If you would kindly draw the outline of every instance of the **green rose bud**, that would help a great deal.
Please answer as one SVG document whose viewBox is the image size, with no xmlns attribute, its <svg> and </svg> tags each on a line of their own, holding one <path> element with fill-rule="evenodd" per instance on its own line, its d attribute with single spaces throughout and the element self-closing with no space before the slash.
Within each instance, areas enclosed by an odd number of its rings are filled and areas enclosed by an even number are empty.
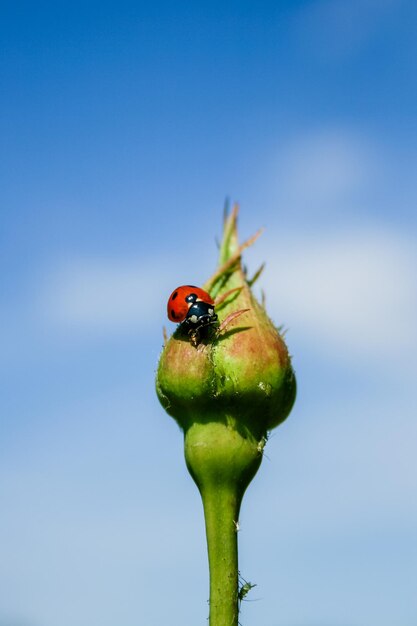
<svg viewBox="0 0 417 626">
<path fill-rule="evenodd" d="M 184 433 L 187 466 L 201 493 L 205 511 L 210 567 L 210 626 L 233 626 L 237 624 L 238 588 L 236 528 L 243 493 L 259 467 L 268 432 L 287 417 L 295 400 L 296 384 L 289 354 L 283 338 L 251 291 L 252 281 L 247 280 L 241 261 L 241 253 L 257 236 L 239 247 L 237 235 L 237 207 L 225 221 L 218 271 L 203 287 L 215 301 L 219 327 L 209 326 L 190 337 L 181 324 L 165 345 L 159 361 L 156 383 L 158 397 L 165 410 L 177 421 Z"/>
<path fill-rule="evenodd" d="M 286 345 L 282 337 L 252 293 L 249 283 L 242 269 L 240 248 L 237 239 L 235 210 L 226 222 L 220 254 L 220 269 L 203 287 L 216 301 L 226 294 L 226 298 L 216 308 L 220 323 L 220 332 L 213 329 L 197 350 L 180 326 L 167 343 L 160 358 L 157 376 L 157 391 L 159 399 L 168 413 L 175 418 L 185 432 L 194 421 L 232 421 L 240 428 L 249 430 L 259 441 L 273 428 L 282 422 L 290 412 L 295 396 L 295 379 Z M 221 324 L 229 318 L 229 322 L 223 330 Z M 244 312 L 233 319 L 233 313 Z"/>
</svg>

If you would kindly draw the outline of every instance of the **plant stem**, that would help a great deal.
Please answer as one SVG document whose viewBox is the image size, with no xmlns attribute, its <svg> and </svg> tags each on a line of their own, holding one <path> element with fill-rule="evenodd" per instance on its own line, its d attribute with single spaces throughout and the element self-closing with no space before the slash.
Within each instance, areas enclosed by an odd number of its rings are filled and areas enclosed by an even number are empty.
<svg viewBox="0 0 417 626">
<path fill-rule="evenodd" d="M 236 421 L 230 415 L 205 422 L 193 422 L 185 433 L 185 455 L 187 466 L 199 489 L 204 507 L 210 574 L 210 611 L 209 626 L 238 626 L 238 567 L 237 526 L 241 502 L 246 489 L 258 469 L 262 459 L 258 441 L 247 429 L 236 429 Z"/>
<path fill-rule="evenodd" d="M 202 494 L 204 508 L 210 575 L 210 609 L 209 626 L 238 626 L 238 559 L 237 536 L 237 523 L 240 506 L 240 499 L 230 486 L 222 489 L 207 489 Z"/>
</svg>

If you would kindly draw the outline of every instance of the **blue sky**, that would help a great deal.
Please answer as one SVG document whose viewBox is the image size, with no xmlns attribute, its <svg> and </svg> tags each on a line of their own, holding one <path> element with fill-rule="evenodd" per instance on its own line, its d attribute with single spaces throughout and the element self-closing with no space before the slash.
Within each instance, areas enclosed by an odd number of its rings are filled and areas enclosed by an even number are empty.
<svg viewBox="0 0 417 626">
<path fill-rule="evenodd" d="M 417 14 L 414 2 L 387 0 L 318 1 L 310 2 L 153 2 L 2 2 L 0 6 L 0 214 L 0 504 L 0 626 L 115 626 L 206 623 L 208 586 L 202 504 L 183 463 L 181 433 L 159 405 L 154 392 L 154 374 L 161 346 L 167 296 L 178 283 L 203 283 L 215 267 L 224 198 L 239 202 L 242 240 L 264 225 L 266 231 L 244 258 L 253 271 L 265 259 L 267 266 L 261 284 L 272 320 L 285 326 L 299 384 L 299 397 L 290 418 L 270 437 L 261 469 L 247 493 L 241 516 L 240 552 L 242 576 L 257 584 L 242 610 L 241 623 L 282 626 L 414 626 L 417 620 L 416 377 L 417 370 L 416 209 Z"/>
</svg>

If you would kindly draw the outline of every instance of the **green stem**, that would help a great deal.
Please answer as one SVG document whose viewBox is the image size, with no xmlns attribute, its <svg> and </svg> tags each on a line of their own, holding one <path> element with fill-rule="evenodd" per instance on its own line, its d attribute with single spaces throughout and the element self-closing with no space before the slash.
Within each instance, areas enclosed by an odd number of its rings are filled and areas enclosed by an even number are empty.
<svg viewBox="0 0 417 626">
<path fill-rule="evenodd" d="M 210 577 L 210 609 L 209 626 L 238 626 L 238 559 L 237 536 L 237 523 L 240 506 L 240 498 L 230 489 L 214 490 L 209 489 L 202 493 L 205 517 Z"/>
<path fill-rule="evenodd" d="M 210 574 L 210 617 L 209 626 L 238 626 L 238 569 L 237 526 L 240 507 L 244 492 L 258 469 L 262 458 L 262 453 L 257 440 L 246 428 L 237 430 L 235 421 L 230 415 L 202 422 L 194 422 L 185 430 L 185 456 L 188 468 L 200 491 L 204 507 Z"/>
</svg>

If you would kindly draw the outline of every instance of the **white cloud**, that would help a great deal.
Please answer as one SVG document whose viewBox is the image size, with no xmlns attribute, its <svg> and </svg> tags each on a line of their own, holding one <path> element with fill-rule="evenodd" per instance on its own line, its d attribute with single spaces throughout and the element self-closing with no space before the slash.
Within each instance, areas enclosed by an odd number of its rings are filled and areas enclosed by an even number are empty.
<svg viewBox="0 0 417 626">
<path fill-rule="evenodd" d="M 395 0 L 351 0 L 347 2 L 331 0 L 322 0 L 306 5 L 297 15 L 296 32 L 301 45 L 308 48 L 309 54 L 313 53 L 318 59 L 333 63 L 337 63 L 344 59 L 361 52 L 366 45 L 377 35 L 381 32 L 388 20 L 392 18 L 392 13 L 399 5 Z"/>
<path fill-rule="evenodd" d="M 409 237 L 379 231 L 362 230 L 358 231 L 328 233 L 317 240 L 316 233 L 310 237 L 285 242 L 279 249 L 265 254 L 273 271 L 267 272 L 265 278 L 269 312 L 290 327 L 292 337 L 300 335 L 322 351 L 337 355 L 343 359 L 357 357 L 383 359 L 393 359 L 400 356 L 412 356 L 417 344 L 416 324 L 417 314 L 417 299 L 415 273 L 417 265 L 417 253 Z"/>
<path fill-rule="evenodd" d="M 314 213 L 315 216 L 330 213 L 340 212 L 357 204 L 358 193 L 361 197 L 370 189 L 374 187 L 381 163 L 369 141 L 358 133 L 351 130 L 337 127 L 330 127 L 304 133 L 300 136 L 293 137 L 287 144 L 282 146 L 277 160 L 274 164 L 274 185 L 279 196 L 279 205 L 289 211 L 293 210 Z"/>
<path fill-rule="evenodd" d="M 41 281 L 36 304 L 36 312 L 39 319 L 59 329 L 68 329 L 77 332 L 86 332 L 90 335 L 104 333 L 146 333 L 152 324 L 159 326 L 169 323 L 166 316 L 166 303 L 169 295 L 185 275 L 191 283 L 199 282 L 194 269 L 191 273 L 189 260 L 183 253 L 180 258 L 165 257 L 157 252 L 154 258 L 104 258 L 72 259 L 63 264 L 58 264 L 53 271 L 46 271 Z M 208 271 L 199 267 L 197 273 L 207 275 Z"/>
<path fill-rule="evenodd" d="M 46 277 L 38 299 L 38 313 L 49 322 L 61 327 L 68 327 L 78 331 L 107 332 L 117 332 L 136 331 L 148 325 L 157 311 L 163 310 L 165 292 L 163 287 L 165 274 L 161 267 L 155 268 L 154 264 L 134 259 L 117 260 L 100 259 L 76 260 L 56 269 L 52 274 Z"/>
<path fill-rule="evenodd" d="M 335 126 L 319 129 L 296 136 L 281 147 L 278 159 L 274 163 L 275 177 L 272 185 L 280 211 L 285 210 L 288 224 L 294 219 L 294 231 L 279 234 L 279 246 L 270 251 L 264 249 L 261 256 L 274 271 L 265 273 L 268 309 L 275 319 L 290 327 L 292 340 L 299 337 L 309 346 L 350 362 L 353 357 L 377 360 L 402 358 L 402 365 L 416 361 L 417 335 L 415 321 L 417 317 L 417 296 L 415 274 L 417 251 L 412 234 L 400 229 L 396 231 L 383 226 L 381 221 L 370 216 L 392 211 L 392 206 L 380 206 L 381 202 L 393 203 L 391 186 L 387 180 L 387 172 L 397 171 L 395 163 L 369 139 L 354 130 Z M 396 207 L 402 201 L 396 196 Z"/>
</svg>

